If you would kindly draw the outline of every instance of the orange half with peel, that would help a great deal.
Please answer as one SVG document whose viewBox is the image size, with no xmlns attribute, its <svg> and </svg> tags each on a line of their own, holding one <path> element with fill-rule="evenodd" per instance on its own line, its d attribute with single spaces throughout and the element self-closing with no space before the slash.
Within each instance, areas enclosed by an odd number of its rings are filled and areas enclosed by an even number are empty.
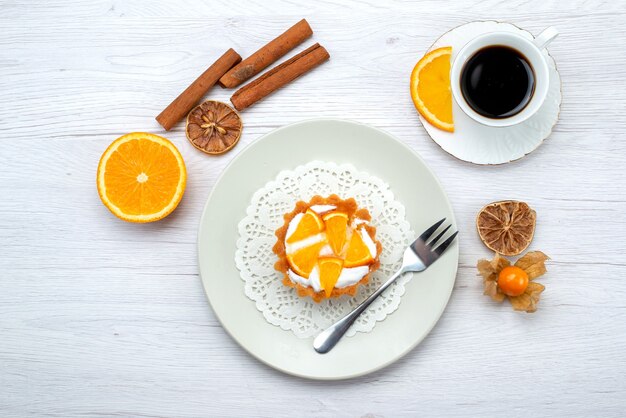
<svg viewBox="0 0 626 418">
<path fill-rule="evenodd" d="M 427 53 L 415 66 L 412 72 L 410 82 L 411 97 L 417 110 L 430 124 L 444 131 L 454 132 L 454 126 L 452 108 L 452 95 L 450 83 L 450 74 L 452 47 L 442 47 Z"/>
<path fill-rule="evenodd" d="M 111 143 L 100 159 L 97 172 L 97 186 L 99 195 L 103 203 L 114 215 L 123 220 L 131 222 L 142 223 L 160 220 L 171 213 L 178 205 L 185 190 L 187 174 L 183 159 L 177 148 L 167 139 L 153 134 L 137 132 L 124 135 Z"/>
</svg>

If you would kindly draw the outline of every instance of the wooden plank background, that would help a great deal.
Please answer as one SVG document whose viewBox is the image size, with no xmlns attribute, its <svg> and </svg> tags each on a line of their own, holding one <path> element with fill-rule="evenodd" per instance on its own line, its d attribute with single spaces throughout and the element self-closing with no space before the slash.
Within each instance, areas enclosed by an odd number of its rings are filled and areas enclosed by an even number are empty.
<svg viewBox="0 0 626 418">
<path fill-rule="evenodd" d="M 626 161 L 626 7 L 623 1 L 583 0 L 387 1 L 365 0 L 305 2 L 287 1 L 205 1 L 152 2 L 140 0 L 48 1 L 0 1 L 0 416 L 32 416 L 220 416 L 327 416 L 374 417 L 421 416 L 623 416 L 626 405 L 626 199 L 624 168 Z M 417 151 L 437 174 L 451 199 L 461 233 L 460 267 L 455 291 L 438 326 L 416 350 L 385 370 L 349 382 L 314 382 L 286 376 L 257 362 L 236 345 L 219 325 L 204 296 L 196 262 L 196 234 L 201 208 L 223 167 L 248 144 L 273 129 L 295 121 L 323 116 L 353 119 L 387 130 Z M 553 134 L 535 153 L 513 164 L 486 168 L 460 162 L 441 151 L 420 126 L 408 93 L 408 77 L 415 62 L 440 34 L 465 22 L 490 19 L 512 22 L 535 33 L 552 24 L 562 33 L 550 48 L 561 74 L 564 89 L 561 118 Z M 328 48 L 332 60 L 245 112 L 242 142 L 229 154 L 211 159 L 197 151 L 186 141 L 182 125 L 167 134 L 153 120 L 162 108 L 229 46 L 245 56 L 304 16 L 315 30 L 314 40 Z M 149 131 L 169 137 L 180 148 L 189 169 L 188 189 L 178 210 L 164 221 L 146 226 L 118 222 L 100 203 L 94 182 L 98 157 L 112 140 L 128 131 Z M 533 247 L 553 257 L 543 282 L 547 287 L 537 314 L 518 314 L 483 297 L 475 269 L 476 260 L 489 255 L 474 233 L 474 217 L 483 204 L 506 198 L 523 199 L 538 211 L 538 224 Z M 215 89 L 209 97 L 227 101 L 232 91 Z"/>
</svg>

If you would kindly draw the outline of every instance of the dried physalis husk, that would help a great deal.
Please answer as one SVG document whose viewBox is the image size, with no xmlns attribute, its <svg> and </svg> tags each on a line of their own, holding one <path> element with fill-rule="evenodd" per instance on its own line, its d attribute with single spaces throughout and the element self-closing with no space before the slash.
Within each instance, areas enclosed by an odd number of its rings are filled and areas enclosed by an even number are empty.
<svg viewBox="0 0 626 418">
<path fill-rule="evenodd" d="M 541 251 L 533 251 L 529 252 L 519 259 L 517 261 L 514 265 L 524 270 L 528 275 L 530 280 L 534 279 L 541 276 L 546 273 L 545 261 L 549 260 L 549 257 Z"/>
<path fill-rule="evenodd" d="M 484 294 L 490 296 L 494 301 L 501 302 L 505 299 L 506 295 L 499 290 L 497 283 L 498 273 L 504 268 L 510 265 L 510 262 L 505 258 L 496 253 L 495 257 L 491 260 L 482 259 L 478 262 L 477 267 L 480 274 L 483 278 L 484 290 Z"/>
<path fill-rule="evenodd" d="M 497 253 L 492 260 L 481 259 L 477 264 L 477 268 L 480 274 L 483 278 L 484 290 L 484 294 L 490 296 L 494 301 L 501 302 L 505 299 L 508 298 L 513 308 L 519 311 L 525 311 L 529 313 L 535 312 L 540 298 L 540 294 L 544 291 L 545 287 L 533 280 L 543 275 L 546 271 L 545 262 L 550 258 L 541 251 L 534 251 L 528 253 L 519 259 L 514 265 L 520 268 L 526 272 L 529 279 L 529 283 L 523 294 L 516 296 L 509 296 L 504 294 L 498 287 L 498 275 L 504 268 L 510 266 L 510 262 L 505 258 L 501 256 Z"/>
<path fill-rule="evenodd" d="M 529 207 L 525 202 L 514 201 L 510 200 L 491 203 L 482 208 L 477 217 L 476 222 L 479 235 L 482 241 L 487 247 L 496 252 L 508 256 L 517 255 L 524 251 L 533 239 L 536 220 L 536 212 Z"/>
<path fill-rule="evenodd" d="M 535 312 L 540 298 L 540 294 L 544 291 L 545 287 L 537 282 L 530 281 L 526 290 L 522 295 L 513 297 L 509 297 L 509 301 L 514 309 L 520 311 L 525 311 L 529 313 Z"/>
<path fill-rule="evenodd" d="M 226 104 L 218 101 L 207 101 L 193 108 L 187 116 L 186 135 L 193 146 L 202 151 L 208 154 L 221 154 L 226 152 L 235 146 L 240 138 L 243 126 L 240 116 L 233 108 Z"/>
</svg>

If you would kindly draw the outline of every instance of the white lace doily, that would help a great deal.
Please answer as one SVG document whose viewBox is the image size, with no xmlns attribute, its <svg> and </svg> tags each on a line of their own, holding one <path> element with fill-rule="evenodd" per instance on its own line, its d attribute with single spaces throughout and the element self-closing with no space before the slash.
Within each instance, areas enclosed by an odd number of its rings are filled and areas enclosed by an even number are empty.
<svg viewBox="0 0 626 418">
<path fill-rule="evenodd" d="M 257 309 L 262 312 L 267 321 L 302 338 L 314 336 L 354 308 L 400 267 L 403 252 L 414 235 L 405 218 L 405 207 L 396 200 L 388 185 L 378 178 L 357 170 L 352 165 L 314 161 L 291 170 L 280 172 L 275 180 L 268 183 L 255 193 L 247 210 L 247 215 L 238 225 L 239 235 L 235 260 L 245 285 L 245 294 L 256 303 Z M 360 207 L 368 209 L 372 217 L 371 224 L 377 228 L 376 238 L 381 242 L 383 248 L 380 258 L 381 265 L 378 271 L 371 275 L 369 284 L 360 286 L 355 297 L 345 296 L 316 303 L 308 297 L 299 297 L 295 289 L 282 285 L 283 275 L 273 268 L 278 257 L 271 250 L 276 241 L 274 231 L 284 224 L 283 215 L 292 211 L 298 200 L 308 201 L 315 195 L 327 196 L 334 193 L 345 199 L 354 197 Z M 399 279 L 361 315 L 346 335 L 351 336 L 358 332 L 370 332 L 376 324 L 397 309 L 405 290 L 404 285 L 413 275 L 407 273 Z"/>
</svg>

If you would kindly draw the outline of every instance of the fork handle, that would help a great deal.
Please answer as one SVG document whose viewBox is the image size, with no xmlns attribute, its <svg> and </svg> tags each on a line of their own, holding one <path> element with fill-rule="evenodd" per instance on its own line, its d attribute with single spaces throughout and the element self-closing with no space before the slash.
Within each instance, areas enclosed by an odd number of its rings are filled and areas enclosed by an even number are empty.
<svg viewBox="0 0 626 418">
<path fill-rule="evenodd" d="M 376 299 L 399 277 L 407 271 L 403 269 L 401 269 L 393 275 L 365 300 L 352 311 L 341 319 L 318 335 L 314 340 L 313 344 L 314 348 L 318 353 L 323 354 L 327 353 L 334 347 L 364 310 Z"/>
</svg>

